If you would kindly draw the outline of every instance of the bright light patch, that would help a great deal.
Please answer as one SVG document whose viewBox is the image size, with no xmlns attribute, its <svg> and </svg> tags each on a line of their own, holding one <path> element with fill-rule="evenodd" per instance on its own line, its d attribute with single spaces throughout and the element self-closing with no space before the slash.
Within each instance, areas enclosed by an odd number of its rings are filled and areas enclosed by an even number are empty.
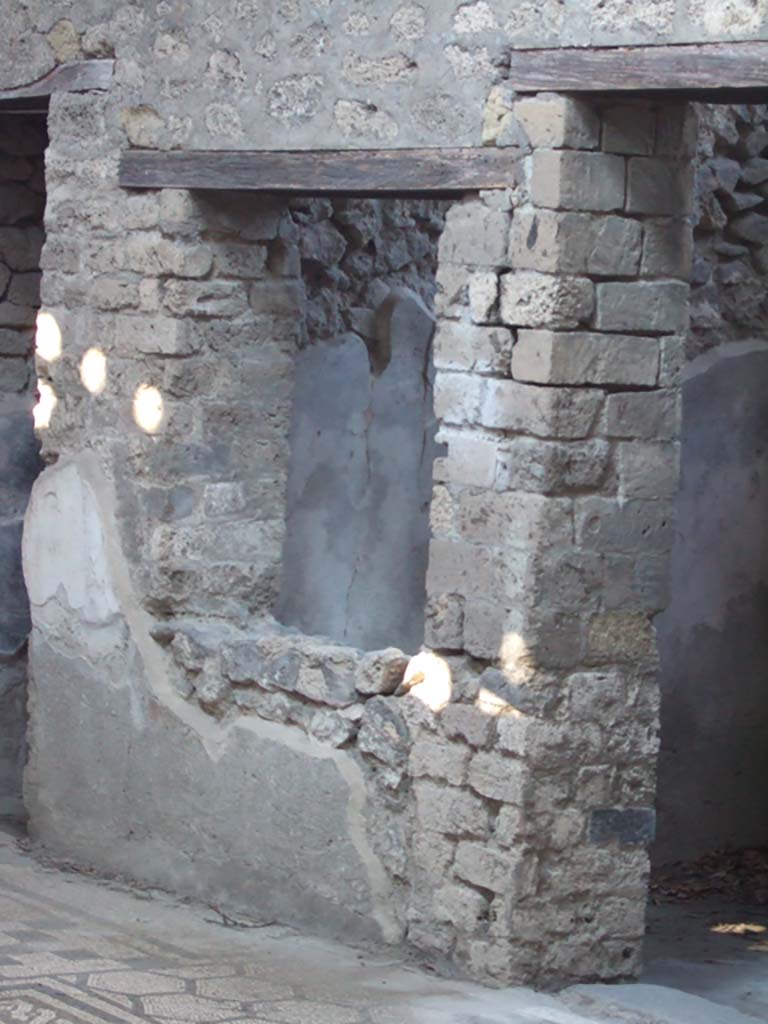
<svg viewBox="0 0 768 1024">
<path fill-rule="evenodd" d="M 497 716 L 511 707 L 509 703 L 504 699 L 496 694 L 488 688 L 481 687 L 478 692 L 475 702 L 476 707 L 484 713 L 490 716 Z"/>
<path fill-rule="evenodd" d="M 402 686 L 411 695 L 415 696 L 433 711 L 440 711 L 450 702 L 452 691 L 452 681 L 450 668 L 445 660 L 430 652 L 423 652 L 411 658 L 406 669 Z"/>
<path fill-rule="evenodd" d="M 48 362 L 56 361 L 61 355 L 62 349 L 62 338 L 59 326 L 55 318 L 51 313 L 40 311 L 37 316 L 36 325 L 36 338 L 35 345 L 37 355 Z"/>
<path fill-rule="evenodd" d="M 99 348 L 90 348 L 83 357 L 80 366 L 80 377 L 85 388 L 93 395 L 101 394 L 106 386 L 106 357 Z"/>
<path fill-rule="evenodd" d="M 500 666 L 506 678 L 512 683 L 520 684 L 530 680 L 534 674 L 531 654 L 522 636 L 514 632 L 509 632 L 504 634 L 499 651 Z"/>
<path fill-rule="evenodd" d="M 711 929 L 712 932 L 718 934 L 728 934 L 741 936 L 760 935 L 766 932 L 766 926 L 758 924 L 742 922 L 744 923 L 725 923 L 714 925 Z"/>
<path fill-rule="evenodd" d="M 36 429 L 48 429 L 53 412 L 58 402 L 58 399 L 51 385 L 43 381 L 39 381 L 37 387 L 39 395 L 39 399 L 33 410 L 34 425 Z"/>
<path fill-rule="evenodd" d="M 133 402 L 133 412 L 134 420 L 141 429 L 150 434 L 157 432 L 163 420 L 164 406 L 162 396 L 157 388 L 150 385 L 142 384 L 136 390 Z"/>
</svg>

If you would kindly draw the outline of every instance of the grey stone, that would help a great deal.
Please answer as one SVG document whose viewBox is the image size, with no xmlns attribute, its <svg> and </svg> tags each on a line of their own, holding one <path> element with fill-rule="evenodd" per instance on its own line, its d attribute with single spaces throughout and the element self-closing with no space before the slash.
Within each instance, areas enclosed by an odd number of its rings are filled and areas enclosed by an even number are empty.
<svg viewBox="0 0 768 1024">
<path fill-rule="evenodd" d="M 597 305 L 595 324 L 598 330 L 611 331 L 667 332 L 671 333 L 685 329 L 688 322 L 688 285 L 682 282 L 672 281 L 640 282 L 603 283 L 596 285 Z"/>
<path fill-rule="evenodd" d="M 399 709 L 399 702 L 394 699 L 376 697 L 366 702 L 358 736 L 358 748 L 364 753 L 393 769 L 402 768 L 407 760 L 410 746 L 411 736 L 408 724 Z"/>
<path fill-rule="evenodd" d="M 616 809 L 615 808 L 593 810 L 590 815 L 589 824 L 589 841 L 596 844 L 616 841 L 622 846 L 642 845 L 647 847 L 652 842 L 655 834 L 655 811 L 651 808 Z"/>
</svg>

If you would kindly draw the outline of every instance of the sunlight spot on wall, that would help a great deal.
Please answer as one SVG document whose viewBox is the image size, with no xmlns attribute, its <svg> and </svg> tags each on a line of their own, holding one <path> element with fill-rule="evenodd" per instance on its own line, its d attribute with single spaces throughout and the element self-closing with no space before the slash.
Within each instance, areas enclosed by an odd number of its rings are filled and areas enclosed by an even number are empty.
<svg viewBox="0 0 768 1024">
<path fill-rule="evenodd" d="M 44 381 L 38 381 L 37 389 L 39 396 L 38 401 L 33 410 L 34 425 L 36 429 L 48 429 L 53 412 L 58 402 L 58 399 L 52 386 Z"/>
<path fill-rule="evenodd" d="M 62 339 L 60 327 L 52 314 L 41 310 L 37 315 L 36 326 L 36 338 L 35 342 L 36 354 L 46 361 L 51 362 L 56 360 L 61 356 L 62 348 Z"/>
<path fill-rule="evenodd" d="M 134 420 L 141 429 L 150 434 L 157 432 L 162 422 L 164 414 L 164 405 L 161 393 L 156 387 L 142 383 L 136 390 L 133 402 L 133 412 Z"/>
<path fill-rule="evenodd" d="M 105 388 L 107 376 L 106 369 L 106 357 L 100 349 L 94 347 L 89 349 L 83 357 L 80 366 L 80 377 L 85 388 L 93 395 L 101 394 Z"/>
<path fill-rule="evenodd" d="M 534 668 L 532 656 L 522 636 L 514 631 L 504 634 L 499 650 L 500 669 L 511 683 L 523 683 L 529 681 L 534 675 Z"/>
<path fill-rule="evenodd" d="M 452 691 L 452 680 L 450 667 L 445 660 L 430 652 L 422 652 L 410 659 L 406 669 L 402 685 L 403 689 L 421 701 L 433 711 L 440 711 L 450 702 Z"/>
</svg>

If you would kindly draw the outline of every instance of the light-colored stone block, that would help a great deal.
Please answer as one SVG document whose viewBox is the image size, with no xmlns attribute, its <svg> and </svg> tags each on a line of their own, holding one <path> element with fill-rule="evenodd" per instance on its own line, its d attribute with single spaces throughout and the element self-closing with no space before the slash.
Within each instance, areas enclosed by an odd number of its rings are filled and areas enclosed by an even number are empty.
<svg viewBox="0 0 768 1024">
<path fill-rule="evenodd" d="M 435 366 L 440 369 L 472 371 L 508 375 L 513 336 L 512 332 L 504 327 L 487 327 L 464 322 L 442 321 L 438 324 L 433 343 Z"/>
<path fill-rule="evenodd" d="M 597 439 L 573 443 L 554 442 L 522 437 L 514 437 L 499 453 L 496 477 L 496 487 L 500 490 L 522 490 L 540 493 L 563 493 L 571 490 L 598 489 L 607 477 L 611 462 L 609 443 Z"/>
<path fill-rule="evenodd" d="M 617 447 L 617 464 L 619 480 L 619 494 L 624 500 L 670 498 L 677 494 L 679 477 L 679 444 L 672 442 L 653 443 L 633 440 L 619 443 Z"/>
<path fill-rule="evenodd" d="M 600 126 L 598 117 L 588 102 L 556 94 L 542 94 L 517 100 L 513 109 L 514 116 L 524 130 L 532 146 L 546 148 L 595 149 L 599 143 Z"/>
<path fill-rule="evenodd" d="M 693 233 L 691 224 L 682 220 L 647 221 L 644 228 L 644 239 L 641 272 L 643 276 L 680 278 L 687 281 L 690 275 L 693 245 Z"/>
<path fill-rule="evenodd" d="M 472 432 L 462 432 L 443 428 L 440 433 L 440 441 L 447 444 L 447 455 L 436 461 L 434 480 L 467 486 L 492 487 L 495 477 L 498 448 L 498 438 L 478 436 Z"/>
<path fill-rule="evenodd" d="M 542 274 L 534 271 L 518 271 L 501 276 L 500 314 L 503 322 L 511 326 L 534 327 L 572 328 L 588 321 L 592 313 L 594 302 L 594 286 L 588 278 Z"/>
<path fill-rule="evenodd" d="M 477 198 L 460 203 L 455 203 L 448 211 L 439 246 L 439 260 L 445 262 L 473 266 L 502 266 L 507 258 L 507 247 L 510 222 L 510 214 L 504 210 L 491 209 Z"/>
<path fill-rule="evenodd" d="M 468 299 L 471 318 L 475 324 L 494 323 L 498 318 L 497 310 L 499 289 L 498 273 L 485 271 L 472 273 L 468 281 Z"/>
<path fill-rule="evenodd" d="M 605 435 L 611 437 L 634 438 L 646 440 L 669 440 L 677 437 L 680 430 L 681 402 L 679 393 L 675 390 L 662 390 L 645 393 L 629 392 L 609 395 L 606 401 L 605 420 Z"/>
<path fill-rule="evenodd" d="M 472 374 L 439 371 L 436 375 L 434 389 L 434 412 L 440 422 L 457 425 L 478 422 L 480 405 L 483 398 L 484 379 Z"/>
<path fill-rule="evenodd" d="M 653 386 L 657 381 L 659 361 L 659 342 L 656 338 L 577 332 L 561 332 L 520 330 L 512 357 L 512 375 L 514 379 L 533 383 L 578 385 L 583 384 Z"/>
<path fill-rule="evenodd" d="M 548 438 L 578 439 L 588 436 L 601 407 L 603 396 L 598 390 L 561 388 L 555 389 L 526 384 L 515 381 L 487 380 L 485 384 L 479 416 L 481 424 L 488 427 Z"/>
<path fill-rule="evenodd" d="M 609 211 L 623 208 L 625 192 L 625 158 L 608 154 L 551 150 L 542 149 L 534 152 L 532 159 L 531 193 L 533 202 L 539 206 L 558 209 L 593 211 Z"/>
</svg>

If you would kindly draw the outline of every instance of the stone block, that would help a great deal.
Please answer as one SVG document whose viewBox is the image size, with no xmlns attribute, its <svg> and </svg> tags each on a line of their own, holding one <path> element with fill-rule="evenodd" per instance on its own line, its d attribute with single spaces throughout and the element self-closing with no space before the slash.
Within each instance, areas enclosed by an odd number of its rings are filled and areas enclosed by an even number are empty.
<svg viewBox="0 0 768 1024">
<path fill-rule="evenodd" d="M 489 595 L 491 599 L 487 601 L 481 597 L 474 597 L 465 601 L 464 612 L 464 650 L 474 657 L 482 659 L 497 659 L 507 629 L 510 613 L 501 598 L 505 597 L 510 601 L 510 592 L 521 593 L 525 559 L 507 554 L 504 562 L 509 571 L 510 562 L 520 563 L 516 570 L 507 572 L 505 582 L 505 594 L 497 596 Z"/>
<path fill-rule="evenodd" d="M 625 195 L 625 175 L 624 158 L 610 154 L 549 150 L 534 151 L 532 162 L 531 194 L 534 205 L 556 209 L 606 212 L 623 208 Z"/>
<path fill-rule="evenodd" d="M 597 308 L 595 324 L 598 330 L 622 332 L 627 331 L 670 333 L 686 330 L 688 322 L 688 305 L 689 289 L 687 284 L 677 281 L 608 282 L 597 285 Z"/>
<path fill-rule="evenodd" d="M 425 645 L 435 650 L 463 650 L 464 599 L 455 595 L 432 595 L 427 602 L 425 617 Z"/>
<path fill-rule="evenodd" d="M 442 713 L 440 719 L 443 729 L 449 738 L 462 740 L 471 746 L 478 749 L 488 747 L 493 737 L 495 725 L 493 718 L 474 706 L 462 704 L 449 704 Z"/>
<path fill-rule="evenodd" d="M 600 385 L 629 385 L 649 387 L 656 384 L 659 362 L 659 339 L 633 336 L 611 335 L 583 332 L 561 332 L 520 330 L 512 355 L 512 375 L 515 380 L 541 384 Z"/>
<path fill-rule="evenodd" d="M 507 258 L 509 231 L 511 219 L 508 212 L 489 208 L 478 198 L 452 204 L 447 213 L 445 225 L 439 244 L 439 258 L 441 262 L 456 263 L 468 266 L 499 266 L 504 264 Z"/>
<path fill-rule="evenodd" d="M 679 479 L 679 444 L 675 442 L 653 442 L 633 440 L 620 442 L 617 446 L 617 466 L 619 482 L 619 494 L 624 500 L 641 499 L 673 498 L 677 494 Z"/>
<path fill-rule="evenodd" d="M 633 276 L 639 267 L 642 242 L 642 227 L 638 221 L 614 215 L 600 216 L 584 213 L 540 209 L 515 212 L 510 239 L 510 262 L 514 268 L 571 274 L 588 273 L 598 275 Z"/>
<path fill-rule="evenodd" d="M 248 279 L 258 278 L 263 276 L 267 261 L 267 246 L 254 243 L 244 244 L 217 245 L 214 250 L 213 256 L 217 274 L 226 277 L 232 277 Z"/>
<path fill-rule="evenodd" d="M 525 793 L 525 768 L 517 761 L 512 758 L 504 757 L 497 753 L 481 751 L 474 755 L 470 763 L 467 781 L 470 788 L 482 796 L 508 804 L 519 805 L 523 802 Z"/>
<path fill-rule="evenodd" d="M 584 550 L 602 552 L 660 554 L 668 552 L 671 548 L 674 536 L 675 514 L 674 504 L 669 501 L 637 500 L 622 502 L 608 498 L 592 496 L 575 500 L 576 541 Z"/>
<path fill-rule="evenodd" d="M 26 226 L 19 228 L 2 226 L 0 230 L 0 262 L 15 271 L 33 271 L 39 268 L 44 237 L 42 229 L 34 226 Z"/>
<path fill-rule="evenodd" d="M 425 777 L 446 782 L 454 786 L 460 786 L 464 781 L 471 753 L 467 747 L 458 743 L 452 743 L 439 736 L 432 737 L 418 736 L 410 753 L 409 764 L 409 773 L 416 778 Z"/>
<path fill-rule="evenodd" d="M 462 932 L 474 933 L 488 917 L 489 901 L 485 896 L 476 890 L 460 885 L 451 884 L 442 886 L 435 894 L 433 904 L 436 921 L 449 923 Z"/>
<path fill-rule="evenodd" d="M 213 262 L 213 255 L 210 249 L 199 240 L 193 244 L 163 239 L 156 247 L 157 260 L 160 273 L 182 278 L 197 278 L 204 277 L 211 269 Z"/>
<path fill-rule="evenodd" d="M 439 441 L 447 446 L 447 454 L 435 462 L 434 480 L 445 483 L 489 488 L 493 486 L 496 475 L 496 463 L 498 451 L 498 439 L 494 437 L 487 437 L 469 432 L 462 432 L 448 428 L 441 428 Z"/>
<path fill-rule="evenodd" d="M 465 790 L 426 781 L 417 781 L 414 787 L 416 799 L 416 815 L 420 828 L 426 831 L 455 836 L 485 836 L 489 829 L 489 812 L 483 801 Z"/>
<path fill-rule="evenodd" d="M 469 302 L 469 275 L 463 266 L 448 264 L 438 264 L 436 275 L 436 289 L 434 303 L 435 314 L 439 317 L 457 319 L 465 315 Z"/>
<path fill-rule="evenodd" d="M 517 100 L 513 108 L 514 116 L 525 132 L 532 146 L 544 148 L 595 149 L 599 144 L 600 126 L 598 116 L 586 101 L 555 94 L 541 93 L 537 95 Z"/>
<path fill-rule="evenodd" d="M 691 213 L 693 208 L 693 166 L 687 163 L 680 164 L 657 158 L 633 157 L 629 159 L 627 183 L 627 211 L 634 214 L 665 215 L 677 217 L 685 217 Z"/>
<path fill-rule="evenodd" d="M 594 303 L 594 286 L 588 278 L 551 275 L 530 271 L 519 271 L 503 275 L 501 279 L 500 313 L 503 322 L 513 327 L 533 327 L 574 328 L 588 321 L 592 314 Z"/>
<path fill-rule="evenodd" d="M 673 389 L 643 393 L 632 392 L 611 394 L 606 401 L 604 430 L 607 437 L 635 438 L 646 440 L 671 440 L 677 438 L 680 431 L 681 401 L 679 393 Z"/>
<path fill-rule="evenodd" d="M 550 543 L 567 542 L 571 535 L 571 507 L 569 499 L 559 499 L 528 492 L 481 492 L 473 490 L 464 490 L 458 495 L 456 517 L 459 533 L 464 537 L 485 544 L 530 553 L 530 546 L 543 536 Z"/>
<path fill-rule="evenodd" d="M 398 648 L 390 648 L 380 651 L 370 652 L 363 657 L 359 665 L 355 678 L 355 687 L 357 692 L 366 696 L 373 695 L 391 695 L 402 682 L 409 659 Z"/>
<path fill-rule="evenodd" d="M 610 808 L 602 808 L 591 811 L 589 822 L 589 838 L 591 843 L 600 844 L 615 841 L 621 846 L 650 846 L 655 836 L 655 811 L 651 808 L 632 808 L 628 809 Z"/>
<path fill-rule="evenodd" d="M 645 226 L 641 270 L 642 276 L 679 278 L 686 281 L 690 278 L 693 246 L 693 237 L 692 226 L 687 221 L 671 220 L 646 222 Z"/>
<path fill-rule="evenodd" d="M 463 841 L 458 844 L 454 865 L 455 875 L 477 886 L 514 898 L 519 898 L 530 893 L 532 879 L 524 863 L 523 857 L 519 852 L 508 850 L 496 850 L 478 842 Z"/>
<path fill-rule="evenodd" d="M 487 427 L 547 438 L 579 439 L 589 435 L 602 404 L 603 396 L 600 392 L 586 389 L 548 388 L 513 381 L 489 380 L 485 382 L 479 415 L 479 422 Z"/>
<path fill-rule="evenodd" d="M 611 463 L 611 448 L 605 441 L 595 440 L 573 443 L 554 442 L 521 437 L 515 438 L 499 451 L 496 479 L 496 488 L 501 491 L 510 490 L 532 491 L 544 494 L 599 489 L 608 476 Z"/>
<path fill-rule="evenodd" d="M 680 384 L 683 370 L 686 364 L 686 337 L 684 334 L 661 338 L 659 386 L 663 388 L 671 388 L 676 387 Z"/>
<path fill-rule="evenodd" d="M 474 324 L 493 323 L 498 320 L 498 310 L 499 280 L 497 272 L 475 272 L 470 275 L 468 283 L 468 300 L 471 318 Z"/>
<path fill-rule="evenodd" d="M 169 280 L 166 284 L 163 295 L 163 306 L 170 312 L 177 316 L 201 317 L 205 318 L 218 316 L 228 318 L 240 315 L 246 311 L 248 303 L 242 288 L 235 284 L 224 281 Z"/>
<path fill-rule="evenodd" d="M 656 131 L 656 110 L 647 103 L 636 103 L 615 106 L 603 111 L 603 133 L 602 148 L 604 152 L 625 155 L 651 155 L 654 151 Z"/>
<path fill-rule="evenodd" d="M 358 735 L 357 745 L 361 752 L 394 769 L 402 769 L 407 761 L 411 745 L 411 734 L 407 723 L 399 708 L 399 703 L 395 698 L 375 697 L 365 703 L 363 716 Z"/>
<path fill-rule="evenodd" d="M 486 327 L 463 322 L 441 321 L 438 325 L 433 341 L 434 359 L 435 366 L 440 369 L 460 370 L 507 375 L 509 371 L 509 363 L 513 339 L 512 331 L 503 327 Z"/>
<path fill-rule="evenodd" d="M 637 274 L 641 257 L 643 230 L 640 222 L 624 217 L 610 216 L 593 218 L 589 237 L 590 245 L 586 265 L 587 272 L 594 275 L 609 276 L 633 276 Z"/>
<path fill-rule="evenodd" d="M 194 354 L 200 350 L 202 343 L 184 322 L 167 316 L 132 315 L 115 317 L 115 344 L 126 354 L 137 352 L 150 355 L 179 356 Z"/>
<path fill-rule="evenodd" d="M 0 393 L 14 394 L 26 391 L 29 387 L 31 366 L 30 362 L 27 358 L 19 357 L 2 357 L 0 361 Z"/>
<path fill-rule="evenodd" d="M 252 283 L 248 292 L 248 303 L 255 314 L 291 318 L 302 316 L 305 305 L 305 296 L 304 285 L 300 282 L 288 280 L 277 280 L 271 279 Z M 235 286 L 239 294 L 240 285 Z"/>
<path fill-rule="evenodd" d="M 467 596 L 477 595 L 481 596 L 496 595 L 503 592 L 503 569 L 499 564 L 497 555 L 481 545 L 458 540 L 440 539 L 431 540 L 427 576 L 427 593 L 438 595 L 455 594 Z"/>
<path fill-rule="evenodd" d="M 510 711 L 499 716 L 497 723 L 497 736 L 496 749 L 517 757 L 524 757 L 526 749 L 526 741 L 531 720 L 527 717 L 517 712 Z"/>
<path fill-rule="evenodd" d="M 676 103 L 665 102 L 658 111 L 655 153 L 658 155 L 680 160 L 690 159 L 696 155 L 698 140 L 698 126 L 694 105 L 686 102 Z"/>
<path fill-rule="evenodd" d="M 593 618 L 590 623 L 588 635 L 587 658 L 590 664 L 623 663 L 635 665 L 640 662 L 652 662 L 656 656 L 655 635 L 648 615 L 637 612 L 609 612 Z"/>
<path fill-rule="evenodd" d="M 479 415 L 485 381 L 481 378 L 470 374 L 454 373 L 439 371 L 436 375 L 434 389 L 434 410 L 439 422 L 456 425 L 477 423 Z"/>
</svg>

